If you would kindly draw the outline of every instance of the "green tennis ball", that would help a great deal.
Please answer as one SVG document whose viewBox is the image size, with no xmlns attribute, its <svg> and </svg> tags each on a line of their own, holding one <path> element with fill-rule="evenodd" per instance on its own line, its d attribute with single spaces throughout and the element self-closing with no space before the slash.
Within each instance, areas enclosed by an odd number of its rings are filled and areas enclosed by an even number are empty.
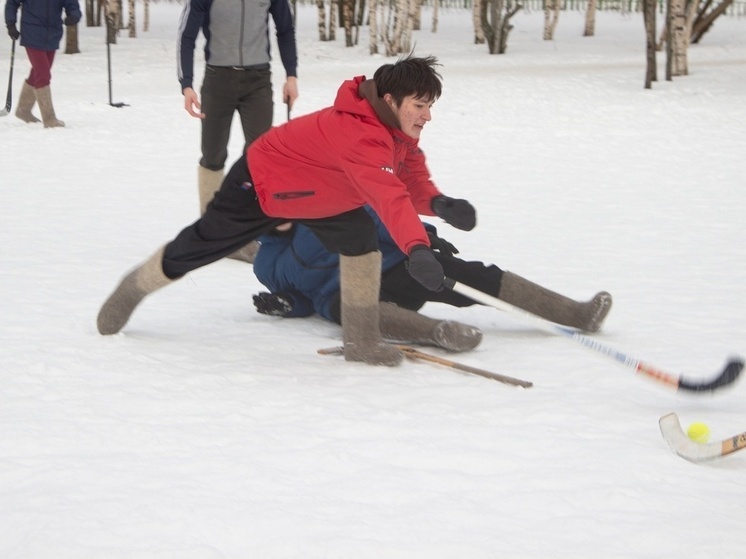
<svg viewBox="0 0 746 559">
<path fill-rule="evenodd" d="M 710 434 L 710 430 L 708 426 L 704 423 L 699 422 L 695 422 L 690 425 L 687 432 L 688 437 L 692 440 L 700 444 L 706 444 L 709 440 Z"/>
</svg>

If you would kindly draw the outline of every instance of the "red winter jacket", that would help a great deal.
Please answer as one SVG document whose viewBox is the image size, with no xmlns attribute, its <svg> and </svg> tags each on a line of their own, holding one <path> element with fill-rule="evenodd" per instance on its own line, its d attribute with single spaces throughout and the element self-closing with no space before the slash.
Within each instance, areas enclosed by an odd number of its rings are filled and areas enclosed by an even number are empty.
<svg viewBox="0 0 746 559">
<path fill-rule="evenodd" d="M 406 254 L 417 244 L 429 245 L 429 240 L 418 214 L 433 216 L 431 200 L 440 193 L 432 182 L 417 140 L 406 135 L 400 130 L 393 111 L 377 96 L 375 83 L 361 76 L 342 83 L 333 106 L 295 119 L 264 134 L 251 144 L 247 152 L 248 164 L 262 209 L 269 216 L 287 218 L 320 218 L 332 216 L 369 204 L 379 216 L 402 251 Z"/>
</svg>

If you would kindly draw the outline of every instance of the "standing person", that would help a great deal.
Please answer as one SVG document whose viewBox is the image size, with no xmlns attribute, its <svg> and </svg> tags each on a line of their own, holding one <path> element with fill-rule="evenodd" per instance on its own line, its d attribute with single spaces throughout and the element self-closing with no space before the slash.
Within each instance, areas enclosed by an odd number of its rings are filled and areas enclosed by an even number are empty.
<svg viewBox="0 0 746 559">
<path fill-rule="evenodd" d="M 310 230 L 301 224 L 285 224 L 280 228 L 261 237 L 253 268 L 256 277 L 271 293 L 259 293 L 252 298 L 258 313 L 284 317 L 303 317 L 316 313 L 330 321 L 340 323 L 339 256 L 327 250 Z M 443 267 L 446 276 L 550 321 L 588 332 L 595 332 L 599 330 L 612 305 L 611 295 L 603 290 L 588 301 L 576 301 L 545 288 L 515 274 L 478 261 L 467 261 L 453 256 L 459 252 L 452 244 L 438 236 L 434 226 L 425 224 L 437 259 Z M 473 300 L 449 290 L 435 292 L 426 289 L 407 273 L 407 256 L 401 252 L 378 217 L 367 207 L 376 224 L 382 258 L 381 300 L 389 302 L 381 311 L 381 328 L 383 332 L 384 315 L 392 322 L 392 315 L 419 310 L 426 302 L 440 302 L 457 307 L 476 305 Z M 410 325 L 408 329 L 389 337 L 396 338 L 418 332 L 416 325 Z M 396 328 L 387 328 L 391 332 L 397 332 Z"/>
<path fill-rule="evenodd" d="M 16 113 L 17 117 L 27 123 L 37 123 L 39 119 L 31 113 L 34 104 L 38 103 L 45 128 L 65 126 L 64 122 L 57 119 L 52 101 L 50 85 L 51 81 L 51 68 L 63 34 L 63 22 L 62 13 L 65 13 L 64 26 L 74 26 L 82 18 L 78 0 L 6 0 L 5 11 L 5 21 L 9 36 L 14 40 L 20 39 L 21 46 L 25 47 L 31 66 L 29 76 L 23 83 Z M 21 7 L 21 28 L 19 33 L 17 25 L 18 8 Z"/>
<path fill-rule="evenodd" d="M 99 333 L 107 336 L 121 330 L 142 298 L 194 270 L 224 257 L 286 221 L 301 222 L 310 228 L 331 252 L 340 253 L 341 295 L 341 316 L 345 359 L 379 365 L 397 365 L 404 357 L 398 349 L 383 342 L 379 328 L 379 293 L 381 273 L 381 258 L 375 224 L 363 206 L 369 204 L 380 217 L 409 262 L 408 273 L 433 292 L 444 288 L 444 271 L 430 247 L 428 236 L 418 214 L 436 215 L 460 230 L 471 230 L 476 224 L 476 211 L 467 201 L 444 196 L 433 183 L 418 143 L 422 130 L 431 119 L 431 107 L 442 91 L 437 59 L 409 56 L 378 68 L 371 80 L 362 75 L 342 83 L 333 106 L 300 117 L 269 130 L 249 146 L 246 156 L 234 164 L 204 215 L 125 277 L 99 311 L 97 322 Z"/>
<path fill-rule="evenodd" d="M 298 96 L 297 75 L 297 54 L 293 19 L 288 0 L 249 1 L 209 0 L 187 0 L 178 27 L 178 76 L 184 99 L 185 110 L 193 117 L 201 119 L 201 157 L 198 168 L 198 190 L 201 216 L 221 184 L 234 113 L 239 112 L 246 147 L 272 126 L 274 109 L 270 64 L 269 15 L 273 18 L 280 55 L 287 77 L 282 94 L 282 99 L 290 109 Z M 205 68 L 200 99 L 193 87 L 195 42 L 201 29 L 205 39 Z M 246 261 L 247 256 L 240 251 L 232 256 Z"/>
</svg>

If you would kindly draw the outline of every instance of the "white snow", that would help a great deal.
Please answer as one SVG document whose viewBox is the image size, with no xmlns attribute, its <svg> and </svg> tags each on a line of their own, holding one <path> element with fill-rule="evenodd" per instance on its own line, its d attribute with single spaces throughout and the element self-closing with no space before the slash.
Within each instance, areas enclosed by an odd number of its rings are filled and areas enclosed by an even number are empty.
<svg viewBox="0 0 746 559">
<path fill-rule="evenodd" d="M 57 54 L 52 81 L 56 112 L 69 126 L 47 130 L 9 116 L 0 120 L 2 183 L 0 190 L 0 557 L 5 559 L 422 558 L 743 558 L 741 535 L 746 516 L 746 452 L 705 465 L 691 464 L 672 453 L 658 432 L 658 417 L 675 410 L 684 424 L 704 420 L 716 441 L 746 430 L 743 381 L 714 395 L 685 395 L 636 376 L 630 369 L 563 338 L 539 332 L 512 316 L 484 307 L 454 308 L 428 303 L 425 314 L 468 322 L 483 329 L 485 340 L 473 353 L 446 356 L 470 365 L 534 381 L 532 389 L 519 389 L 426 363 L 407 362 L 397 368 L 376 368 L 315 354 L 317 348 L 339 344 L 340 328 L 317 318 L 282 321 L 255 313 L 250 295 L 262 289 L 247 264 L 225 260 L 196 272 L 145 300 L 121 334 L 104 338 L 95 329 L 96 312 L 123 274 L 196 219 L 199 123 L 184 112 L 174 64 L 179 4 L 152 3 L 152 30 L 132 40 L 123 31 L 112 53 L 113 100 L 130 106 L 109 107 L 104 28 L 80 28 L 81 55 Z M 466 234 L 439 223 L 440 233 L 459 247 L 464 258 L 491 262 L 579 300 L 608 289 L 616 301 L 598 340 L 690 380 L 712 378 L 731 355 L 746 354 L 745 158 L 746 150 L 746 37 L 743 19 L 721 18 L 690 54 L 690 76 L 664 81 L 664 55 L 659 55 L 659 82 L 644 90 L 644 30 L 640 14 L 599 13 L 596 37 L 582 38 L 583 13 L 563 11 L 554 42 L 541 40 L 542 13 L 516 14 L 506 56 L 489 56 L 485 45 L 474 45 L 468 11 L 441 10 L 439 33 L 430 33 L 429 10 L 416 37 L 416 54 L 435 54 L 443 62 L 444 91 L 421 141 L 436 181 L 445 193 L 471 200 L 479 210 L 478 228 Z M 365 28 L 358 47 L 316 40 L 315 8 L 302 6 L 299 15 L 300 93 L 294 117 L 330 104 L 341 81 L 394 59 L 368 55 Z M 14 102 L 30 66 L 21 48 L 15 63 Z M 234 123 L 229 164 L 240 155 L 242 136 Z M 9 42 L 0 51 L 0 83 L 8 73 Z M 284 76 L 276 55 L 274 73 L 276 97 Z M 275 123 L 285 121 L 284 107 L 277 98 Z"/>
</svg>

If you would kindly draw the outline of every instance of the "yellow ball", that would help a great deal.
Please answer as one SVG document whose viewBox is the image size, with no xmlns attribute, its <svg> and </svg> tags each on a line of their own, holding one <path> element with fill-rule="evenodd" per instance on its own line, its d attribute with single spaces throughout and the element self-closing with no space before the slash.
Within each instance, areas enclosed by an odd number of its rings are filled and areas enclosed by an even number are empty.
<svg viewBox="0 0 746 559">
<path fill-rule="evenodd" d="M 694 441 L 700 444 L 706 444 L 709 440 L 710 434 L 710 430 L 708 426 L 704 423 L 699 422 L 695 422 L 690 425 L 687 432 L 688 437 Z"/>
</svg>

